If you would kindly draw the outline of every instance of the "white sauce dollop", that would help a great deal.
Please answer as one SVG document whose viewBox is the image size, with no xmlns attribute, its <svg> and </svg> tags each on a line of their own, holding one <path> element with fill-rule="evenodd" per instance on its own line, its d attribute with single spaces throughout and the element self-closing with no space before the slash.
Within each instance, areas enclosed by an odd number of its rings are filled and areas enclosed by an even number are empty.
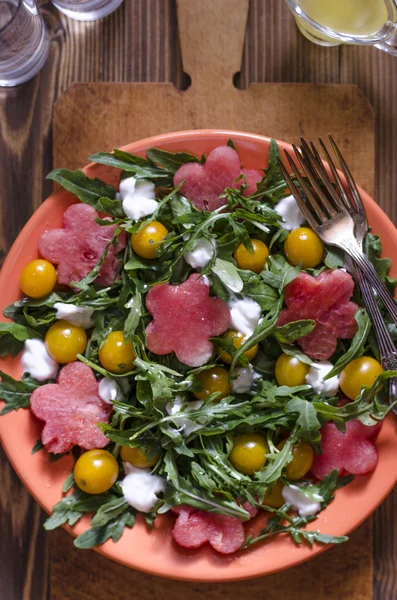
<svg viewBox="0 0 397 600">
<path fill-rule="evenodd" d="M 337 394 L 339 386 L 339 379 L 338 375 L 324 381 L 324 377 L 333 369 L 333 365 L 328 361 L 318 361 L 320 362 L 313 363 L 305 379 L 308 385 L 309 385 L 313 388 L 315 392 L 325 397 L 331 397 Z"/>
<path fill-rule="evenodd" d="M 293 230 L 301 226 L 304 222 L 305 218 L 299 207 L 296 202 L 295 198 L 291 195 L 280 200 L 273 209 L 284 219 L 284 222 L 280 222 L 280 227 L 286 230 Z"/>
<path fill-rule="evenodd" d="M 56 315 L 56 319 L 63 319 L 76 326 L 88 329 L 94 326 L 92 319 L 93 310 L 85 307 L 82 307 L 71 304 L 57 302 L 53 305 L 57 312 Z"/>
<path fill-rule="evenodd" d="M 29 373 L 35 380 L 42 381 L 49 379 L 54 379 L 57 374 L 59 365 L 49 354 L 44 342 L 39 339 L 31 339 L 25 341 L 21 357 L 21 363 L 24 373 Z"/>
<path fill-rule="evenodd" d="M 108 377 L 104 377 L 99 383 L 98 390 L 98 394 L 101 399 L 107 404 L 111 404 L 115 401 L 121 400 L 122 395 L 118 386 L 114 379 Z"/>
<path fill-rule="evenodd" d="M 232 300 L 229 304 L 231 315 L 231 328 L 240 332 L 248 336 L 251 336 L 259 322 L 261 315 L 261 307 L 257 302 L 250 298 L 245 298 L 241 300 Z"/>
<path fill-rule="evenodd" d="M 322 508 L 320 503 L 323 499 L 321 496 L 315 495 L 314 499 L 310 498 L 303 493 L 297 485 L 285 485 L 282 490 L 282 495 L 286 503 L 294 509 L 298 511 L 300 516 L 304 517 L 314 515 Z"/>
<path fill-rule="evenodd" d="M 156 210 L 158 203 L 155 199 L 155 184 L 145 179 L 135 179 L 134 177 L 130 177 L 120 182 L 118 198 L 122 201 L 122 206 L 125 213 L 128 217 L 134 220 L 138 220 L 146 216 L 150 215 Z"/>
<path fill-rule="evenodd" d="M 216 244 L 214 240 L 209 240 L 202 238 L 198 239 L 192 251 L 184 253 L 184 258 L 186 262 L 194 268 L 205 268 L 212 258 L 216 250 Z"/>
<path fill-rule="evenodd" d="M 164 478 L 157 475 L 152 474 L 149 469 L 139 469 L 124 461 L 123 465 L 126 476 L 119 484 L 123 492 L 124 497 L 127 503 L 134 508 L 139 511 L 147 513 L 154 507 L 158 500 L 157 494 L 164 491 L 166 486 L 166 482 Z"/>
<path fill-rule="evenodd" d="M 183 405 L 185 405 L 183 412 L 193 411 L 198 409 L 202 406 L 203 402 L 202 400 L 187 402 L 183 397 L 177 396 L 174 399 L 173 404 L 169 403 L 166 406 L 167 413 L 171 416 L 175 416 L 174 422 L 179 427 L 179 431 L 183 431 L 186 436 L 188 436 L 193 432 L 200 428 L 199 424 L 186 417 L 182 417 L 178 418 L 177 414 L 181 411 Z"/>
</svg>

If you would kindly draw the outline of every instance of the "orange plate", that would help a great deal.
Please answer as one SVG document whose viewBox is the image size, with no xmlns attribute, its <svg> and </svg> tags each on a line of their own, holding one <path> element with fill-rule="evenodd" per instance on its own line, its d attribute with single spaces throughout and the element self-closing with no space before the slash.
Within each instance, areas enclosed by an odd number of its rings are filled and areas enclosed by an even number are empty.
<svg viewBox="0 0 397 600">
<path fill-rule="evenodd" d="M 127 566 L 149 573 L 175 579 L 199 581 L 226 581 L 256 577 L 287 568 L 312 558 L 328 547 L 318 545 L 297 547 L 288 537 L 277 537 L 248 551 L 242 551 L 230 556 L 221 556 L 208 547 L 193 551 L 185 551 L 173 542 L 171 532 L 174 516 L 163 516 L 158 520 L 150 533 L 140 518 L 132 530 L 127 529 L 118 544 L 108 541 L 97 550 L 104 555 Z M 362 523 L 375 510 L 397 482 L 396 458 L 397 446 L 395 423 L 390 416 L 386 421 L 377 442 L 380 463 L 371 475 L 356 477 L 353 483 L 338 491 L 335 500 L 308 528 L 334 535 L 346 535 Z M 61 486 L 72 468 L 72 459 L 67 456 L 52 464 L 44 450 L 32 455 L 31 450 L 40 435 L 40 425 L 26 409 L 8 414 L 0 419 L 0 432 L 5 450 L 20 478 L 42 507 L 50 514 L 53 505 L 61 498 Z M 60 227 L 65 209 L 74 201 L 72 195 L 62 190 L 49 197 L 34 214 L 16 240 L 4 264 L 0 277 L 0 311 L 20 297 L 19 276 L 25 264 L 38 256 L 37 243 L 42 233 L 49 228 Z M 257 135 L 228 131 L 201 130 L 171 133 L 136 142 L 123 149 L 142 156 L 149 147 L 157 147 L 171 151 L 186 151 L 198 156 L 233 138 L 242 161 L 243 166 L 256 169 L 263 168 L 267 160 L 270 139 Z M 373 231 L 381 235 L 385 256 L 397 258 L 397 242 L 396 229 L 388 218 L 370 197 L 362 190 L 362 195 Z M 90 177 L 97 176 L 114 185 L 118 185 L 119 171 L 109 167 L 92 164 L 83 169 Z M 21 375 L 19 359 L 0 359 L 0 368 L 17 378 Z M 82 519 L 70 532 L 79 536 L 89 525 L 89 517 Z M 392 267 L 392 274 L 397 277 L 397 260 Z M 280 143 L 281 148 L 291 148 L 288 144 Z"/>
</svg>

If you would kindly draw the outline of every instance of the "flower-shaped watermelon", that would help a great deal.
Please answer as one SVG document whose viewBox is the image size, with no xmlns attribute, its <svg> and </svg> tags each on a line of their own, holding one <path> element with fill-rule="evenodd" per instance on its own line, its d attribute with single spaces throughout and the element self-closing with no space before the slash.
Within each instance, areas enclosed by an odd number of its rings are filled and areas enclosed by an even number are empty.
<svg viewBox="0 0 397 600">
<path fill-rule="evenodd" d="M 374 441 L 379 433 L 382 425 L 381 423 L 371 426 L 364 425 L 358 420 L 353 420 L 346 423 L 346 432 L 340 432 L 333 423 L 328 423 L 324 424 L 321 430 L 322 438 L 321 443 L 322 453 L 315 457 L 311 470 L 312 474 L 318 479 L 322 479 L 328 474 L 337 469 L 341 475 L 345 472 L 356 475 L 360 475 L 368 473 L 374 470 L 378 461 L 378 454 Z"/>
<path fill-rule="evenodd" d="M 222 299 L 209 297 L 210 285 L 207 279 L 196 274 L 192 274 L 187 281 L 179 285 L 163 284 L 155 285 L 148 293 L 146 299 L 146 307 L 153 317 L 146 329 L 146 338 L 147 348 L 155 354 L 162 355 L 174 352 L 180 361 L 187 365 L 194 367 L 203 365 L 210 359 L 213 352 L 213 344 L 209 341 L 209 337 L 221 335 L 229 326 L 231 318 L 229 307 Z"/>
<path fill-rule="evenodd" d="M 277 325 L 281 326 L 294 321 L 309 319 L 316 321 L 316 326 L 311 333 L 299 339 L 298 343 L 309 357 L 320 360 L 326 360 L 335 352 L 338 338 L 351 338 L 357 332 L 357 323 L 354 316 L 359 306 L 350 300 L 353 292 L 354 283 L 350 274 L 342 270 L 337 269 L 324 271 L 316 278 L 301 272 L 298 277 L 285 287 L 284 298 L 287 308 L 281 311 Z"/>
<path fill-rule="evenodd" d="M 263 177 L 260 171 L 249 169 L 241 169 L 240 159 L 237 153 L 233 148 L 226 146 L 220 146 L 210 152 L 204 165 L 195 162 L 182 165 L 174 175 L 174 185 L 177 186 L 184 180 L 181 192 L 200 210 L 213 211 L 226 203 L 220 197 L 227 187 L 240 187 L 244 182 L 248 186 L 244 191 L 245 196 L 254 194 L 257 189 L 257 184 Z M 242 174 L 246 179 L 241 178 L 236 184 L 235 182 Z"/>
<path fill-rule="evenodd" d="M 30 406 L 33 414 L 45 423 L 42 433 L 42 441 L 46 450 L 57 454 L 67 452 L 76 444 L 86 450 L 105 447 L 110 442 L 97 426 L 98 422 L 107 422 L 112 409 L 111 405 L 105 403 L 98 395 L 98 384 L 90 367 L 80 362 L 74 362 L 65 366 L 60 372 L 57 384 L 46 384 L 34 390 L 30 400 Z"/>
<path fill-rule="evenodd" d="M 172 533 L 174 540 L 181 546 L 187 548 L 198 548 L 208 542 L 216 551 L 222 554 L 229 554 L 238 550 L 244 542 L 245 536 L 243 524 L 239 519 L 233 517 L 206 512 L 207 511 L 198 510 L 186 505 L 174 507 L 173 511 L 178 513 L 178 517 L 173 528 Z"/>
<path fill-rule="evenodd" d="M 64 213 L 63 218 L 62 229 L 47 230 L 41 237 L 38 244 L 39 251 L 42 257 L 51 262 L 57 266 L 57 279 L 59 283 L 69 285 L 74 281 L 80 281 L 95 267 L 108 244 L 114 235 L 117 225 L 101 226 L 95 220 L 99 215 L 91 206 L 81 203 L 71 205 Z M 125 232 L 118 236 L 117 248 L 110 246 L 105 260 L 102 265 L 96 282 L 103 285 L 109 285 L 113 283 L 117 265 L 116 253 L 125 248 Z"/>
</svg>

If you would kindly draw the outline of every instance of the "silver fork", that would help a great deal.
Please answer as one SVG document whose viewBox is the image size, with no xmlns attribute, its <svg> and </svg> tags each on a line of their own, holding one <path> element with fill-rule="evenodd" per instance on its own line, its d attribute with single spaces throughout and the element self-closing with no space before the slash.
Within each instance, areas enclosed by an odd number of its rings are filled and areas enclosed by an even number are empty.
<svg viewBox="0 0 397 600">
<path fill-rule="evenodd" d="M 355 232 L 366 226 L 363 220 L 364 211 L 358 191 L 350 172 L 345 175 L 353 199 L 352 203 L 344 189 L 334 164 L 328 152 L 326 154 L 336 181 L 332 181 L 327 172 L 319 154 L 313 143 L 309 146 L 303 139 L 300 150 L 293 144 L 295 154 L 306 176 L 304 177 L 289 153 L 285 151 L 288 161 L 301 189 L 297 187 L 280 160 L 279 163 L 289 188 L 296 200 L 302 212 L 312 228 L 325 243 L 341 248 L 350 256 L 356 265 L 361 269 L 371 285 L 377 292 L 394 322 L 397 324 L 397 306 L 391 294 L 379 277 L 374 267 L 365 255 L 355 237 Z M 354 201 L 357 210 L 352 215 L 347 206 L 351 206 Z M 339 192 L 335 188 L 336 182 Z M 338 150 L 337 157 L 341 156 Z M 309 180 L 311 187 L 307 184 Z"/>
<path fill-rule="evenodd" d="M 351 194 L 351 199 L 347 194 L 335 165 L 324 143 L 320 139 L 319 141 L 327 160 L 333 176 L 335 184 L 340 194 L 346 209 L 354 221 L 355 227 L 355 239 L 361 251 L 364 238 L 368 231 L 368 222 L 360 194 L 349 169 L 333 138 L 329 136 L 331 144 L 340 164 Z M 371 287 L 360 268 L 356 268 L 353 261 L 349 261 L 351 269 L 359 284 L 365 304 L 373 324 L 383 367 L 387 370 L 397 370 L 397 350 L 386 326 Z M 389 382 L 389 400 L 392 404 L 397 398 L 397 378 L 391 378 Z M 322 161 L 313 144 L 311 150 L 318 160 Z M 311 151 L 303 139 L 302 145 L 305 152 Z M 284 175 L 288 175 L 281 164 Z M 393 412 L 397 415 L 397 408 L 393 408 Z"/>
</svg>

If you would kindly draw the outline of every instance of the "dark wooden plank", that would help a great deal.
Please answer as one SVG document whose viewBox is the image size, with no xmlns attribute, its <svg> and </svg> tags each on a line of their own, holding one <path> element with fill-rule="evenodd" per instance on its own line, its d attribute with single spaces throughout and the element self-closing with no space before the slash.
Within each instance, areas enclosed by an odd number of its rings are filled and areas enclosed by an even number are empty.
<svg viewBox="0 0 397 600">
<path fill-rule="evenodd" d="M 177 38 L 175 3 L 171 0 L 126 0 L 122 9 L 107 19 L 88 25 L 76 23 L 59 16 L 49 2 L 40 2 L 52 36 L 50 60 L 36 79 L 16 89 L 0 91 L 0 152 L 2 168 L 0 172 L 1 207 L 0 230 L 0 260 L 4 256 L 21 227 L 49 191 L 50 185 L 42 179 L 51 166 L 51 130 L 52 108 L 55 99 L 73 81 L 172 81 L 181 87 L 185 83 L 181 69 Z M 340 82 L 357 83 L 374 106 L 377 120 L 377 172 L 376 195 L 381 206 L 396 220 L 397 207 L 393 199 L 397 189 L 395 165 L 397 156 L 397 106 L 395 102 L 397 82 L 396 60 L 375 50 L 351 47 L 325 49 L 314 46 L 298 34 L 282 0 L 251 0 L 249 26 L 240 83 L 243 88 L 253 81 Z M 1 508 L 0 595 L 8 600 L 46 598 L 46 536 L 41 537 L 41 528 L 36 528 L 38 509 L 22 486 L 5 458 L 1 456 L 3 483 L 0 495 Z M 397 492 L 382 505 L 375 515 L 375 588 L 374 597 L 387 600 L 397 597 L 397 584 L 395 567 L 397 556 L 396 540 L 397 526 L 396 520 Z M 42 564 L 35 562 L 30 587 L 28 571 L 17 565 L 29 565 L 29 549 L 38 557 L 43 556 Z"/>
<path fill-rule="evenodd" d="M 48 537 L 43 527 L 43 512 L 35 501 L 25 490 L 0 447 L 1 480 L 0 509 L 0 530 L 1 534 L 0 551 L 0 599 L 5 600 L 49 600 L 49 581 L 48 574 L 49 568 Z"/>
</svg>

